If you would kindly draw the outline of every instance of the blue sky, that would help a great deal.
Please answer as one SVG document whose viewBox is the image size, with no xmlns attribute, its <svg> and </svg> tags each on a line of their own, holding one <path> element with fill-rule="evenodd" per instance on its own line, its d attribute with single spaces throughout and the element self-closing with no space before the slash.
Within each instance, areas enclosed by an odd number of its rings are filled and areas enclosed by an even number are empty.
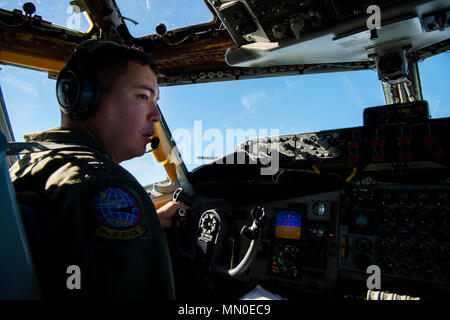
<svg viewBox="0 0 450 320">
<path fill-rule="evenodd" d="M 361 71 L 232 81 L 161 88 L 160 107 L 172 133 L 189 133 L 194 143 L 201 144 L 202 148 L 192 149 L 184 154 L 187 167 L 190 170 L 203 163 L 196 158 L 201 155 L 218 156 L 222 154 L 204 154 L 210 142 L 202 135 L 209 130 L 216 130 L 222 133 L 225 139 L 226 130 L 235 129 L 263 131 L 277 130 L 281 134 L 306 132 L 362 125 L 362 115 L 365 107 L 380 105 L 385 103 L 381 85 L 374 70 Z M 0 83 L 16 140 L 21 141 L 25 133 L 45 130 L 60 125 L 60 116 L 55 95 L 55 81 L 47 78 L 48 73 L 10 66 L 0 66 Z M 446 117 L 450 116 L 450 92 L 448 84 L 450 57 L 448 52 L 419 63 L 424 98 L 429 101 L 432 118 Z M 127 161 L 121 164 L 127 169 L 144 185 L 165 179 L 166 175 L 161 165 L 156 162 L 150 153 L 142 157 Z M 143 13 L 156 11 L 168 13 L 162 18 L 169 28 L 174 12 L 156 6 L 170 3 L 163 0 L 144 1 L 132 1 Z M 49 11 L 64 23 L 63 14 L 69 22 L 75 21 L 65 7 L 60 7 L 60 14 L 54 11 Z M 0 8 L 21 7 L 15 4 L 23 1 L 0 1 Z M 194 125 L 201 122 L 202 134 L 194 135 Z M 209 20 L 207 13 L 196 17 L 200 23 Z M 178 9 L 183 13 L 183 5 L 187 5 L 187 1 L 177 1 Z M 39 7 L 56 1 L 41 1 L 34 2 Z M 229 152 L 224 141 L 223 154 Z M 183 22 L 178 19 L 176 27 L 183 26 Z M 39 13 L 50 21 L 52 17 L 45 17 L 46 11 Z M 155 25 L 162 21 L 147 21 Z M 191 19 L 192 15 L 184 14 L 180 17 L 187 16 Z M 145 11 L 148 3 L 151 11 Z M 188 3 L 203 4 L 202 1 Z M 186 25 L 193 20 L 186 20 Z M 126 16 L 130 13 L 121 12 Z"/>
</svg>

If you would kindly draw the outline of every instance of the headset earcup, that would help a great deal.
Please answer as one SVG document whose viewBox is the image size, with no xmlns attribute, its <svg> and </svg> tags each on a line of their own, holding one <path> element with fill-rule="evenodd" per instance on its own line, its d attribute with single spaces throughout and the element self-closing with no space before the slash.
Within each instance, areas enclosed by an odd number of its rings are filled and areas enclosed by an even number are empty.
<svg viewBox="0 0 450 320">
<path fill-rule="evenodd" d="M 67 114 L 71 117 L 79 102 L 80 92 L 80 83 L 76 76 L 74 72 L 68 69 L 63 69 L 59 74 L 57 79 L 56 88 L 56 95 L 61 111 Z"/>
<path fill-rule="evenodd" d="M 56 85 L 56 89 L 57 99 L 61 110 L 72 118 L 78 120 L 83 120 L 94 114 L 97 109 L 100 99 L 100 82 L 94 71 L 91 59 L 92 55 L 101 47 L 105 48 L 113 46 L 121 46 L 113 41 L 93 40 L 86 40 L 78 46 L 75 52 L 70 58 L 66 67 L 59 73 Z"/>
<path fill-rule="evenodd" d="M 57 80 L 56 89 L 57 99 L 61 110 L 72 118 L 78 120 L 83 120 L 95 113 L 99 102 L 100 94 L 100 85 L 98 79 L 94 76 L 92 71 L 89 71 L 83 68 L 81 61 L 77 61 L 61 71 Z"/>
<path fill-rule="evenodd" d="M 79 101 L 77 105 L 73 114 L 74 119 L 83 120 L 89 117 L 94 114 L 97 109 L 100 98 L 100 85 L 99 81 L 94 74 L 92 69 L 84 72 L 82 76 L 80 76 L 80 86 Z"/>
</svg>

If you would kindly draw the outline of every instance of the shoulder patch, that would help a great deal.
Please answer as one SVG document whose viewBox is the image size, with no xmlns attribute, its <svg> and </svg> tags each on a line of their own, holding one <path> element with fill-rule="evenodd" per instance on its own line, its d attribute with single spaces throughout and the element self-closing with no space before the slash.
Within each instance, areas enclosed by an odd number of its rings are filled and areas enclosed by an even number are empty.
<svg viewBox="0 0 450 320">
<path fill-rule="evenodd" d="M 94 197 L 92 202 L 93 208 L 92 210 L 96 218 L 101 225 L 95 232 L 95 234 L 101 237 L 112 239 L 131 239 L 139 237 L 146 232 L 145 228 L 139 225 L 141 214 L 141 209 L 135 197 L 125 189 L 115 186 L 110 186 L 100 190 Z"/>
</svg>

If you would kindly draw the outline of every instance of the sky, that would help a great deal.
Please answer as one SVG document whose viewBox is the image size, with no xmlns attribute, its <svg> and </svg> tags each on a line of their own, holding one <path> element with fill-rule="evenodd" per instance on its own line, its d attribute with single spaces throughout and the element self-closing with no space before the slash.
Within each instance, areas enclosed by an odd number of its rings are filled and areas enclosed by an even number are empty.
<svg viewBox="0 0 450 320">
<path fill-rule="evenodd" d="M 235 145 L 255 135 L 259 137 L 274 133 L 281 134 L 298 133 L 358 126 L 362 125 L 363 108 L 385 104 L 381 83 L 375 70 L 358 71 L 233 81 L 166 87 L 162 87 L 159 105 L 189 170 L 207 162 L 198 160 L 199 156 L 221 156 L 232 151 Z M 0 65 L 0 83 L 16 141 L 22 141 L 25 133 L 41 131 L 58 126 L 60 122 L 60 114 L 55 95 L 55 80 L 49 79 L 47 73 L 6 65 Z M 204 7 L 203 0 L 176 0 L 177 6 L 167 0 L 148 0 L 132 1 L 118 0 L 118 6 L 122 3 L 130 4 L 131 11 L 121 13 L 140 22 L 136 27 L 132 22 L 127 23 L 132 34 L 137 37 L 154 32 L 154 27 L 162 21 L 170 29 L 211 20 L 212 16 Z M 437 118 L 450 116 L 450 92 L 448 82 L 450 67 L 450 55 L 445 53 L 419 63 L 419 67 L 425 100 L 429 102 L 431 117 Z M 83 16 L 76 15 L 60 0 L 34 0 L 38 13 L 46 20 L 56 19 L 60 25 L 85 31 L 90 26 Z M 161 164 L 157 163 L 151 154 L 120 163 L 131 172 L 143 186 L 166 179 L 166 174 Z M 0 7 L 8 9 L 20 8 L 24 1 L 10 1 L 0 0 Z M 235 135 L 240 130 L 244 135 Z M 154 20 L 157 15 L 160 20 Z"/>
</svg>

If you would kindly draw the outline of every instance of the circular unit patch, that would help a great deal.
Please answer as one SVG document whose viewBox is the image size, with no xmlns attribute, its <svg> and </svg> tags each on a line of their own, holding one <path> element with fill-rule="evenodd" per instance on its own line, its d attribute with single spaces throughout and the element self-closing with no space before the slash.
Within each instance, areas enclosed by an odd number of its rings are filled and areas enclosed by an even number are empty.
<svg viewBox="0 0 450 320">
<path fill-rule="evenodd" d="M 140 208 L 135 198 L 127 191 L 119 187 L 107 187 L 97 193 L 93 200 L 93 211 L 98 221 L 103 225 L 111 228 L 120 229 L 128 229 L 137 225 L 140 220 Z"/>
</svg>

